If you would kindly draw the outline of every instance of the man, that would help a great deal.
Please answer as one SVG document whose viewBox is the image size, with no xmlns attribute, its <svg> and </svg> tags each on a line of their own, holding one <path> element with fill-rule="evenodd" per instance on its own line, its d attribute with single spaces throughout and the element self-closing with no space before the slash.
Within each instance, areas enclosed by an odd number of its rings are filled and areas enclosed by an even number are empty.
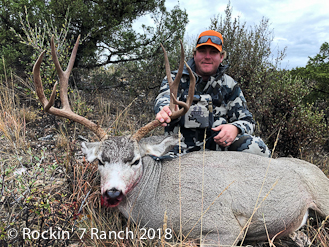
<svg viewBox="0 0 329 247">
<path fill-rule="evenodd" d="M 195 94 L 193 103 L 186 115 L 178 119 L 171 122 L 170 118 L 171 112 L 169 108 L 170 97 L 167 78 L 164 79 L 161 85 L 160 93 L 156 99 L 155 107 L 156 117 L 162 124 L 165 128 L 165 132 L 171 132 L 178 133 L 179 127 L 183 137 L 182 149 L 184 153 L 199 150 L 203 147 L 204 140 L 206 149 L 210 150 L 233 151 L 239 151 L 253 153 L 264 156 L 270 156 L 270 151 L 262 140 L 258 137 L 252 136 L 255 125 L 252 115 L 247 108 L 246 101 L 240 88 L 236 82 L 229 76 L 224 73 L 228 66 L 224 66 L 220 63 L 226 58 L 226 53 L 223 49 L 223 39 L 221 33 L 211 30 L 200 33 L 196 46 L 193 57 L 188 63 L 196 78 Z M 178 96 L 179 100 L 185 100 L 188 92 L 189 80 L 189 75 L 185 66 L 178 91 Z M 177 71 L 172 71 L 172 77 L 176 77 Z M 206 139 L 204 137 L 206 131 Z"/>
</svg>

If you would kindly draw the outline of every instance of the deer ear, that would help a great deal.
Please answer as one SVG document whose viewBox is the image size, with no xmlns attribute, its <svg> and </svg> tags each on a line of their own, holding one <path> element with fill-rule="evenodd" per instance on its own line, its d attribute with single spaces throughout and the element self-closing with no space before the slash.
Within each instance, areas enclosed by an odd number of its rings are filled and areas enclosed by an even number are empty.
<svg viewBox="0 0 329 247">
<path fill-rule="evenodd" d="M 141 154 L 141 156 L 149 155 L 153 155 L 159 157 L 169 152 L 174 146 L 178 144 L 179 140 L 177 135 L 172 135 L 164 138 L 162 137 L 153 137 L 143 138 L 139 143 Z"/>
<path fill-rule="evenodd" d="M 99 157 L 100 151 L 99 153 L 99 148 L 101 143 L 100 142 L 96 142 L 90 143 L 82 142 L 81 147 L 82 152 L 85 154 L 86 158 L 89 162 L 93 162 L 95 159 Z"/>
</svg>

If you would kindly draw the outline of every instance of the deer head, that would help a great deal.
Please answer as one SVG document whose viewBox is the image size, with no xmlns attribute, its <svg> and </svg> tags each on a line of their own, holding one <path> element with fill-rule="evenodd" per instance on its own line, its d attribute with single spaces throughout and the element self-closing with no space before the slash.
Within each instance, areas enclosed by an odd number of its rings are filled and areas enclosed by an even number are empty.
<svg viewBox="0 0 329 247">
<path fill-rule="evenodd" d="M 178 143 L 178 137 L 173 135 L 174 136 L 162 137 L 155 136 L 144 138 L 138 142 L 132 140 L 130 136 L 120 136 L 112 137 L 102 142 L 90 143 L 82 143 L 82 150 L 89 162 L 93 162 L 96 158 L 99 162 L 98 168 L 101 176 L 101 200 L 103 206 L 110 207 L 116 207 L 129 192 L 136 186 L 143 174 L 143 156 L 148 155 L 161 156 L 167 152 Z"/>
</svg>

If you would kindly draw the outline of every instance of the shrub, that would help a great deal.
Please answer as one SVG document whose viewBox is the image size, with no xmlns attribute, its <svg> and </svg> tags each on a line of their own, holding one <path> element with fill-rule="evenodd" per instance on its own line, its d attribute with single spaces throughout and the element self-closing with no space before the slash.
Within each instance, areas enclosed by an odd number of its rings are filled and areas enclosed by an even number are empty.
<svg viewBox="0 0 329 247">
<path fill-rule="evenodd" d="M 258 80 L 254 81 L 245 92 L 248 99 L 248 104 L 252 110 L 258 127 L 257 134 L 262 136 L 270 147 L 273 148 L 278 133 L 280 132 L 277 146 L 275 151 L 280 156 L 286 156 L 291 155 L 295 157 L 302 155 L 313 153 L 320 150 L 325 142 L 326 124 L 324 121 L 324 113 L 318 110 L 311 104 L 303 104 L 303 98 L 311 92 L 298 77 L 293 78 L 287 71 L 265 70 L 258 74 Z"/>
</svg>

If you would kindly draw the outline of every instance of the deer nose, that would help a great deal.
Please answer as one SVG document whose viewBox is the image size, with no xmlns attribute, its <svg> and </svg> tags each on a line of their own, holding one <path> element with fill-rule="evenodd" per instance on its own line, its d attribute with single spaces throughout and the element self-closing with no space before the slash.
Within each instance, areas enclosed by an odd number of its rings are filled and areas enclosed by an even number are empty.
<svg viewBox="0 0 329 247">
<path fill-rule="evenodd" d="M 106 193 L 109 197 L 113 199 L 119 197 L 122 192 L 114 188 L 111 189 L 106 191 Z"/>
</svg>

